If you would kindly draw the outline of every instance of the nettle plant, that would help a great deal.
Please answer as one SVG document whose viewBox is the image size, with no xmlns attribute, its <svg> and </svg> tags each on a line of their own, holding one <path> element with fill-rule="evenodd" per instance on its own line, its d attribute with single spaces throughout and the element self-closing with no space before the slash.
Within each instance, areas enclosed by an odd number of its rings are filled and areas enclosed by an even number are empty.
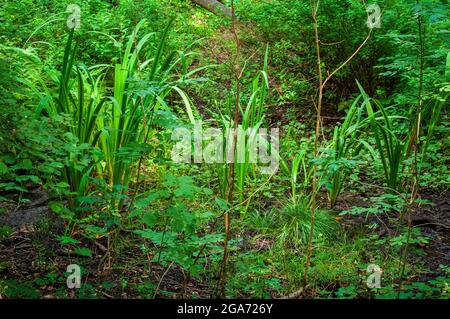
<svg viewBox="0 0 450 319">
<path fill-rule="evenodd" d="M 40 99 L 35 93 L 35 83 L 41 80 L 39 69 L 35 66 L 41 66 L 41 62 L 35 54 L 27 50 L 0 45 L 0 72 L 2 76 L 0 83 L 0 102 L 4 107 L 4 111 L 0 117 L 0 142 L 1 146 L 0 163 L 0 191 L 26 193 L 31 186 L 44 185 L 52 189 L 58 187 L 61 174 L 61 169 L 64 165 L 62 158 L 68 155 L 66 151 L 64 142 L 59 138 L 65 132 L 60 128 L 67 118 L 61 116 L 55 117 L 51 120 L 33 113 L 34 108 Z M 6 200 L 4 196 L 0 196 L 0 200 Z"/>
<path fill-rule="evenodd" d="M 176 177 L 168 175 L 162 183 L 163 188 L 143 193 L 137 196 L 128 217 L 129 225 L 134 233 L 144 238 L 144 243 L 141 247 L 144 253 L 153 253 L 152 262 L 158 262 L 166 268 L 176 264 L 194 276 L 199 274 L 204 268 L 197 262 L 203 262 L 208 254 L 205 252 L 220 253 L 220 247 L 216 245 L 224 240 L 223 234 L 207 234 L 207 226 L 214 216 L 212 212 L 205 208 L 199 207 L 194 208 L 187 206 L 189 202 L 200 196 L 208 196 L 213 194 L 210 189 L 194 186 L 194 179 L 190 176 L 182 176 Z M 154 246 L 156 250 L 148 248 L 150 243 Z"/>
</svg>

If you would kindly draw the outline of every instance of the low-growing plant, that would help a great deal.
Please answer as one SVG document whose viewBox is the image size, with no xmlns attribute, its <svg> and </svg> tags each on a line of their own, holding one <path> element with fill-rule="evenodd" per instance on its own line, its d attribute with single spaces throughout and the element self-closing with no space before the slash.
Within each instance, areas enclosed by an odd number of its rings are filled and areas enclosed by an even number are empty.
<svg viewBox="0 0 450 319">
<path fill-rule="evenodd" d="M 200 251 L 204 253 L 209 250 L 214 251 L 215 244 L 223 240 L 223 234 L 210 234 L 198 231 L 214 216 L 210 211 L 201 209 L 190 209 L 185 200 L 191 200 L 197 196 L 203 196 L 213 193 L 208 189 L 193 185 L 193 178 L 189 176 L 176 177 L 168 175 L 163 183 L 164 189 L 155 190 L 141 194 L 136 200 L 128 218 L 133 219 L 138 219 L 139 228 L 132 231 L 157 247 L 157 251 L 153 255 L 152 261 L 167 267 L 172 264 L 178 265 L 194 276 L 198 275 L 202 269 L 200 262 L 204 261 L 204 255 L 199 256 Z"/>
<path fill-rule="evenodd" d="M 303 197 L 298 200 L 296 204 L 289 204 L 281 210 L 278 217 L 279 223 L 282 227 L 278 239 L 282 247 L 298 248 L 303 247 L 308 241 L 311 219 L 311 209 L 309 205 L 309 198 Z M 338 225 L 336 219 L 329 211 L 323 210 L 316 210 L 315 223 L 314 240 L 322 239 L 327 240 L 334 238 L 338 231 Z"/>
</svg>

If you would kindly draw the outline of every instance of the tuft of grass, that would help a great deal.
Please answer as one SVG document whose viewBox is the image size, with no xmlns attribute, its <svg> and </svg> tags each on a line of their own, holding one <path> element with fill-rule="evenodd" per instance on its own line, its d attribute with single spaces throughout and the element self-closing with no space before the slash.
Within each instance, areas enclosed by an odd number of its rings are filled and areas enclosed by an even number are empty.
<svg viewBox="0 0 450 319">
<path fill-rule="evenodd" d="M 311 222 L 311 217 L 312 211 L 308 204 L 308 198 L 304 197 L 299 199 L 295 204 L 289 204 L 282 209 L 278 217 L 278 221 L 279 225 L 283 225 L 280 232 L 278 239 L 281 245 L 288 248 L 296 248 L 303 244 L 307 243 L 309 235 Z M 317 210 L 315 216 L 315 225 L 314 229 L 313 240 L 323 239 L 327 240 L 336 237 L 338 230 L 338 224 L 334 216 L 328 210 Z"/>
</svg>

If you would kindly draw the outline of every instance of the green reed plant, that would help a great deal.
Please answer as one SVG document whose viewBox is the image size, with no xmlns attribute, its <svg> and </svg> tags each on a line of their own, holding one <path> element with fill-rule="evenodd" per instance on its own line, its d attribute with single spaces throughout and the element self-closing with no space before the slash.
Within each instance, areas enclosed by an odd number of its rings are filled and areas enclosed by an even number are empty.
<svg viewBox="0 0 450 319">
<path fill-rule="evenodd" d="M 89 160 L 90 149 L 96 145 L 100 134 L 97 125 L 97 120 L 105 104 L 105 100 L 102 96 L 103 74 L 95 79 L 88 68 L 82 64 L 75 64 L 75 58 L 77 51 L 77 44 L 74 40 L 75 29 L 71 29 L 65 47 L 61 71 L 59 76 L 55 76 L 51 73 L 45 74 L 55 81 L 57 85 L 56 91 L 46 83 L 46 79 L 40 78 L 34 82 L 28 81 L 41 100 L 36 109 L 37 114 L 44 113 L 51 117 L 56 116 L 63 116 L 68 117 L 67 132 L 71 134 L 69 140 L 78 146 L 71 147 L 69 164 L 65 166 L 65 176 L 73 195 L 78 196 L 84 195 L 88 187 L 88 176 L 93 167 Z M 74 198 L 70 197 L 69 204 L 73 207 L 75 203 Z"/>
<path fill-rule="evenodd" d="M 255 173 L 256 163 L 252 163 L 252 158 L 256 160 L 257 154 L 254 154 L 256 143 L 265 143 L 267 147 L 268 141 L 261 140 L 257 135 L 264 121 L 264 104 L 268 86 L 267 67 L 267 50 L 266 52 L 264 70 L 260 71 L 253 79 L 252 84 L 252 93 L 246 107 L 245 111 L 241 110 L 242 118 L 241 128 L 245 131 L 249 133 L 244 143 L 238 143 L 236 150 L 237 154 L 244 154 L 245 158 L 244 163 L 236 163 L 236 183 L 240 201 L 244 201 L 245 186 L 245 182 L 251 172 Z"/>
<path fill-rule="evenodd" d="M 188 72 L 187 67 L 187 59 L 190 55 L 176 50 L 164 56 L 164 48 L 167 42 L 169 32 L 173 19 L 168 23 L 153 53 L 149 52 L 141 64 L 140 59 L 143 49 L 148 43 L 153 33 L 147 33 L 138 42 L 137 35 L 146 20 L 142 20 L 137 25 L 129 37 L 121 62 L 115 65 L 114 72 L 114 93 L 110 100 L 104 116 L 98 118 L 98 124 L 102 131 L 100 142 L 101 148 L 105 158 L 105 167 L 100 167 L 100 171 L 107 171 L 111 186 L 120 185 L 123 189 L 129 185 L 133 170 L 133 164 L 143 155 L 138 146 L 146 142 L 151 129 L 154 112 L 160 108 L 170 108 L 165 99 L 172 91 L 179 95 L 191 122 L 195 122 L 191 103 L 184 91 L 179 86 L 185 83 L 187 79 L 203 68 L 199 68 Z M 179 74 L 177 68 L 181 63 L 181 71 Z"/>
<path fill-rule="evenodd" d="M 300 152 L 295 155 L 292 161 L 290 173 L 291 190 L 292 200 L 295 205 L 297 201 L 297 181 L 300 167 L 300 165 L 303 170 L 304 176 L 304 180 L 307 180 L 306 164 L 305 161 L 306 156 L 306 152 L 305 150 L 301 150 Z"/>
<path fill-rule="evenodd" d="M 404 141 L 395 133 L 392 119 L 396 117 L 388 115 L 387 111 L 380 102 L 374 99 L 370 98 L 364 90 L 359 82 L 356 82 L 359 88 L 364 102 L 363 101 L 367 114 L 369 123 L 374 135 L 379 156 L 382 163 L 387 187 L 390 192 L 397 192 L 400 185 L 399 177 L 401 172 L 401 164 L 404 158 L 407 147 L 407 142 Z M 375 152 L 367 143 L 366 145 L 374 156 Z M 379 112 L 375 112 L 372 103 L 378 108 Z"/>
<path fill-rule="evenodd" d="M 288 160 L 280 158 L 281 167 L 289 179 L 290 184 L 291 198 L 292 204 L 297 204 L 299 198 L 303 200 L 305 198 L 311 198 L 310 194 L 307 194 L 310 189 L 313 172 L 313 159 L 307 155 L 310 144 L 303 144 L 303 143 L 298 146 L 300 150 L 291 155 Z M 324 174 L 317 174 L 318 181 L 321 182 Z M 323 157 L 323 149 L 318 154 L 318 158 Z M 312 204 L 308 201 L 308 205 Z"/>
<path fill-rule="evenodd" d="M 344 182 L 346 178 L 348 159 L 351 155 L 352 150 L 354 150 L 360 142 L 360 137 L 358 133 L 361 127 L 362 113 L 362 107 L 365 105 L 358 105 L 363 95 L 359 95 L 352 104 L 348 111 L 344 121 L 341 125 L 334 127 L 333 139 L 330 145 L 332 152 L 332 163 L 327 168 L 329 175 L 329 186 L 327 187 L 330 206 L 334 206 L 343 188 Z"/>
<path fill-rule="evenodd" d="M 240 122 L 238 126 L 246 136 L 240 136 L 236 146 L 234 155 L 235 183 L 239 196 L 240 203 L 244 202 L 246 191 L 246 183 L 251 175 L 255 181 L 257 178 L 256 170 L 257 166 L 256 160 L 258 155 L 254 153 L 256 150 L 257 143 L 265 146 L 268 150 L 270 146 L 270 141 L 258 137 L 259 130 L 264 124 L 265 100 L 269 86 L 267 71 L 268 65 L 268 47 L 266 47 L 263 69 L 254 76 L 251 83 L 249 99 L 244 110 L 239 105 L 240 117 Z M 219 180 L 220 188 L 222 196 L 226 195 L 230 186 L 228 182 L 229 168 L 228 164 L 218 164 L 217 169 Z M 226 129 L 233 129 L 233 110 L 229 100 L 228 110 L 230 114 L 221 117 L 222 126 Z M 242 208 L 242 212 L 246 212 L 251 200 L 246 200 Z M 239 164 L 238 159 L 244 160 Z M 228 140 L 233 136 L 227 136 Z"/>
</svg>

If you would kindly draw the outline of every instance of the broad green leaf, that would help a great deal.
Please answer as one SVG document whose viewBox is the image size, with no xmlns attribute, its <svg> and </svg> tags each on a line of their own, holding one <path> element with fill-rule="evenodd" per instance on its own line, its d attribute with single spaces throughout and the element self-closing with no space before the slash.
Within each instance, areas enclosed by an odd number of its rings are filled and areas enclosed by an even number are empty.
<svg viewBox="0 0 450 319">
<path fill-rule="evenodd" d="M 157 216 L 152 212 L 147 212 L 143 217 L 143 221 L 146 225 L 147 227 L 151 228 L 153 226 L 157 219 Z"/>
<path fill-rule="evenodd" d="M 62 244 L 75 244 L 79 243 L 79 241 L 69 236 L 58 236 L 57 238 L 61 243 Z"/>
<path fill-rule="evenodd" d="M 0 175 L 2 175 L 8 173 L 8 168 L 1 160 L 0 162 Z"/>
<path fill-rule="evenodd" d="M 89 249 L 85 247 L 78 247 L 73 251 L 77 254 L 81 256 L 88 257 L 92 257 L 92 253 L 91 253 L 90 249 Z"/>
</svg>

